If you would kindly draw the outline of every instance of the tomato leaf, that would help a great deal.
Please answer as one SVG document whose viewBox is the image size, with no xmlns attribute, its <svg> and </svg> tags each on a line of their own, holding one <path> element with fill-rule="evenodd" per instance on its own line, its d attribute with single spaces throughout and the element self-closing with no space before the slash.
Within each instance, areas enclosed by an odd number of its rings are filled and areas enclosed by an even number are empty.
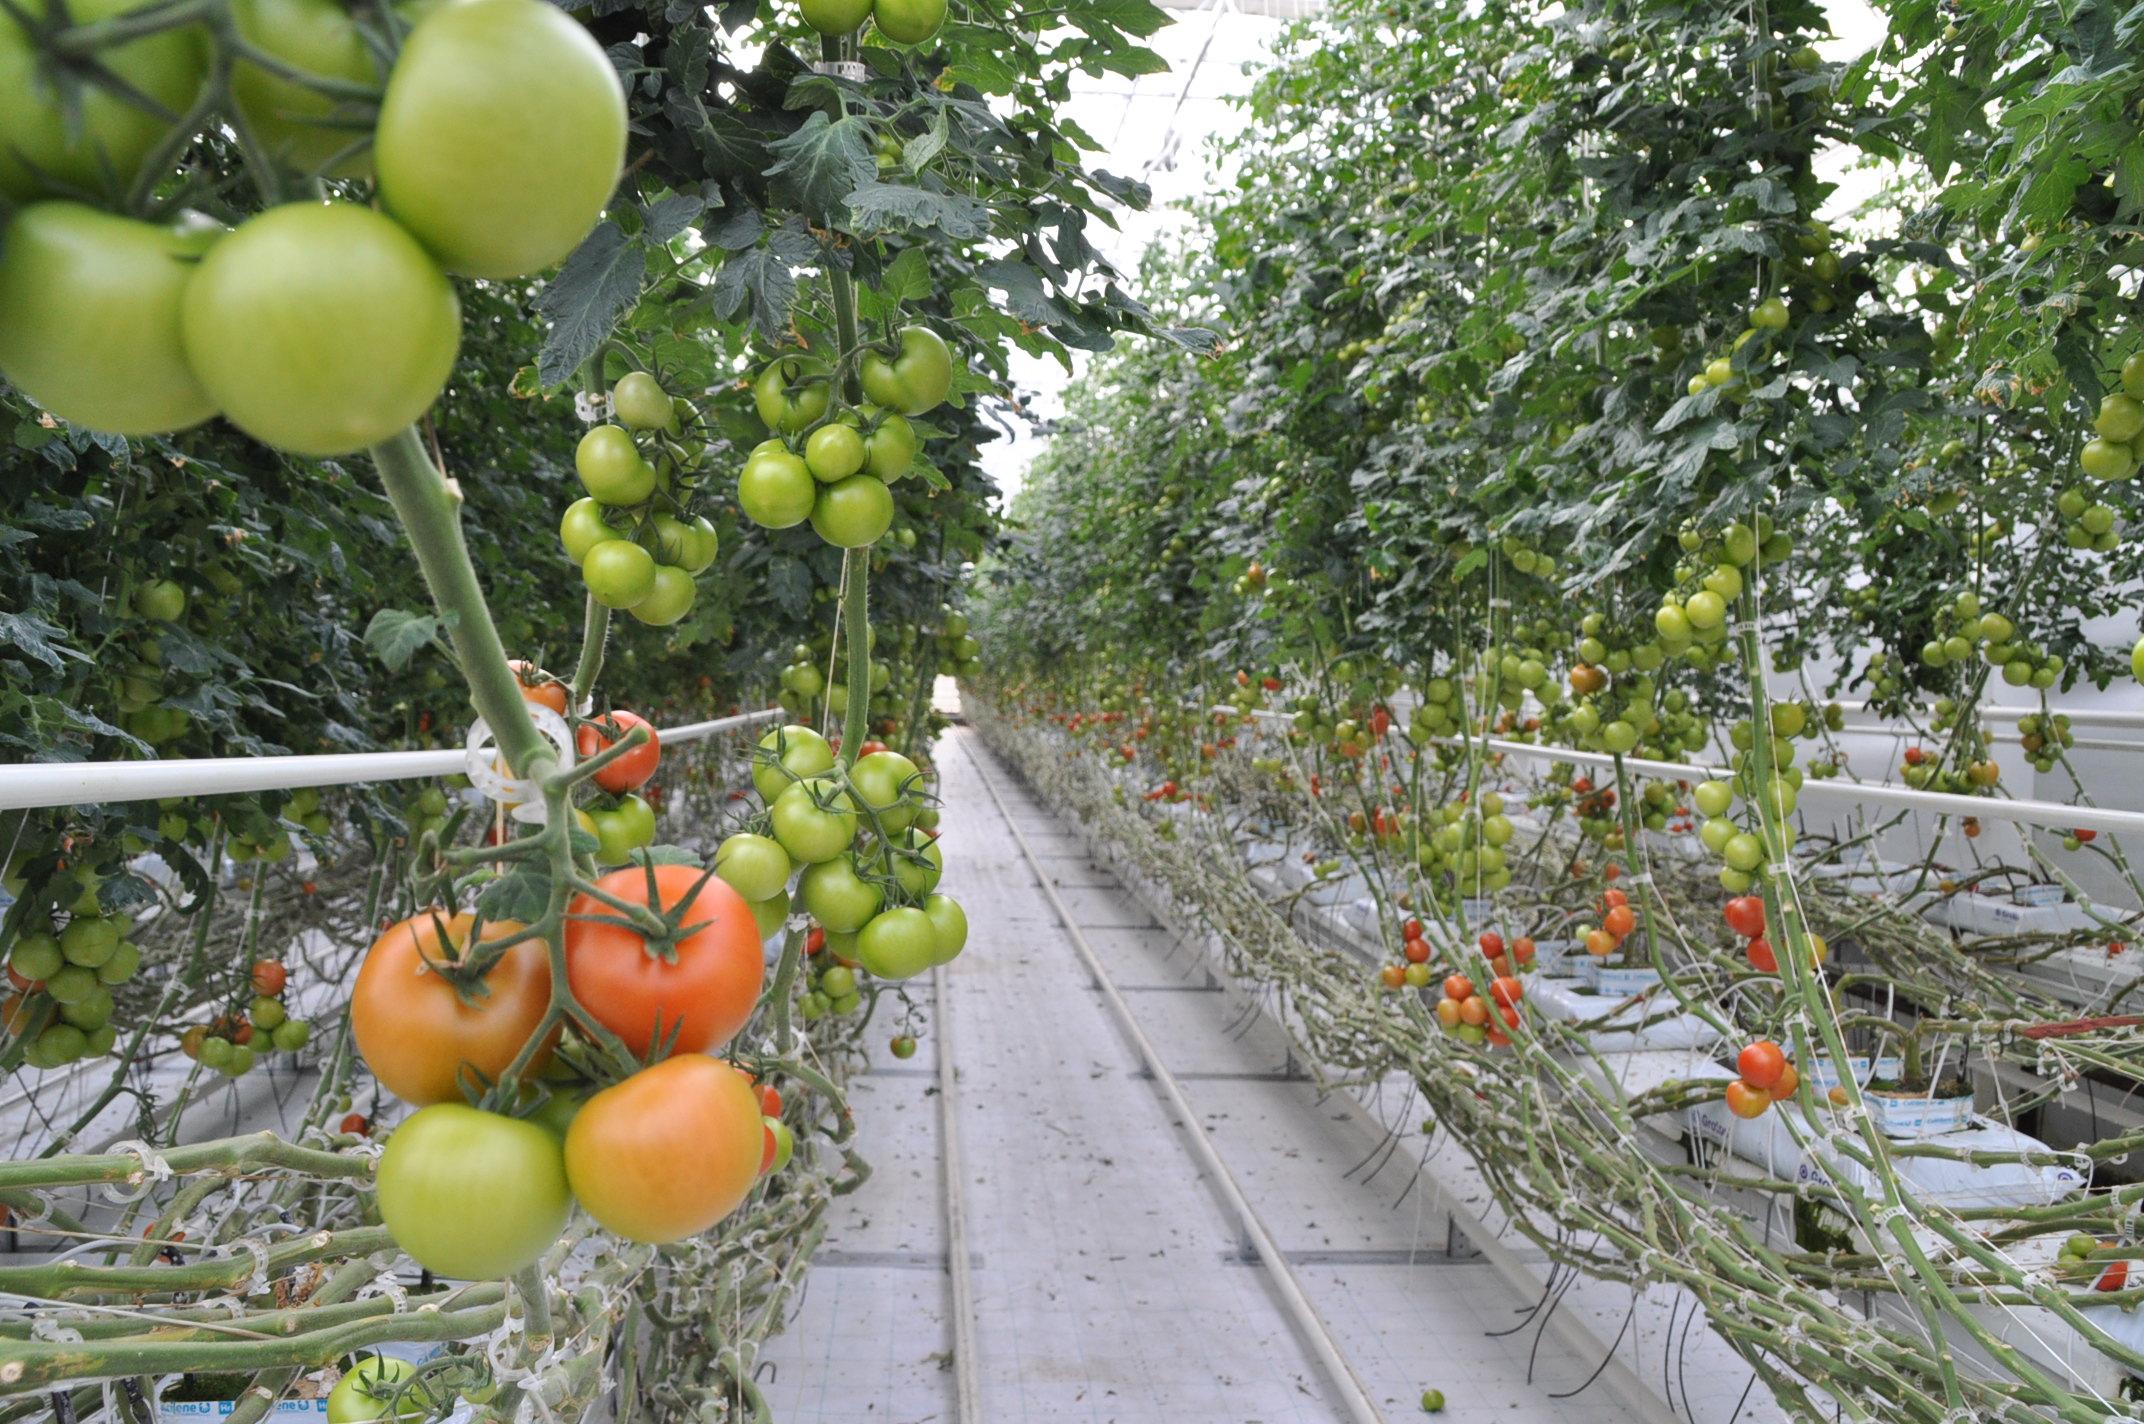
<svg viewBox="0 0 2144 1424">
<path fill-rule="evenodd" d="M 844 200 L 852 215 L 851 230 L 863 235 L 898 226 L 937 230 L 951 238 L 985 238 L 990 232 L 990 210 L 986 205 L 960 195 L 934 192 L 913 186 L 886 183 L 873 179 L 850 192 Z"/>
<path fill-rule="evenodd" d="M 377 611 L 368 623 L 363 636 L 365 644 L 391 671 L 401 671 L 419 651 L 436 640 L 442 625 L 438 617 L 412 613 L 401 609 L 384 608 Z"/>
<path fill-rule="evenodd" d="M 796 132 L 771 144 L 768 149 L 781 159 L 765 171 L 808 214 L 821 223 L 828 222 L 846 196 L 872 179 L 878 173 L 868 125 L 860 116 L 833 121 L 823 112 L 814 112 Z"/>
<path fill-rule="evenodd" d="M 645 248 L 627 236 L 613 220 L 597 226 L 563 264 L 538 298 L 538 310 L 551 322 L 538 361 L 539 379 L 546 388 L 561 385 L 589 358 L 639 296 L 646 270 Z"/>
</svg>

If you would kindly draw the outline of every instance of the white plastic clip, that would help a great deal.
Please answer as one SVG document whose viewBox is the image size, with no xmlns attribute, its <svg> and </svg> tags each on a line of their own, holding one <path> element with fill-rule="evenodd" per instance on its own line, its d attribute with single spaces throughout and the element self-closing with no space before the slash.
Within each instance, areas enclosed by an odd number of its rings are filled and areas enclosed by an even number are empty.
<svg viewBox="0 0 2144 1424">
<path fill-rule="evenodd" d="M 513 820 L 528 824 L 543 824 L 547 811 L 535 783 L 511 776 L 497 751 L 492 731 L 481 717 L 471 725 L 467 739 L 466 772 L 473 786 L 487 797 L 506 806 Z M 549 708 L 530 702 L 526 708 L 537 730 L 554 746 L 559 770 L 571 768 L 575 761 L 573 739 L 562 716 Z"/>
<path fill-rule="evenodd" d="M 860 84 L 867 80 L 869 70 L 861 61 L 816 61 L 811 65 L 814 72 L 850 82 Z"/>
<path fill-rule="evenodd" d="M 126 1139 L 112 1144 L 110 1152 L 135 1156 L 140 1164 L 139 1172 L 129 1177 L 131 1186 L 123 1188 L 118 1184 L 105 1184 L 104 1192 L 108 1199 L 116 1203 L 129 1203 L 140 1199 L 156 1185 L 170 1179 L 174 1175 L 168 1163 L 148 1144 L 136 1139 Z"/>
</svg>

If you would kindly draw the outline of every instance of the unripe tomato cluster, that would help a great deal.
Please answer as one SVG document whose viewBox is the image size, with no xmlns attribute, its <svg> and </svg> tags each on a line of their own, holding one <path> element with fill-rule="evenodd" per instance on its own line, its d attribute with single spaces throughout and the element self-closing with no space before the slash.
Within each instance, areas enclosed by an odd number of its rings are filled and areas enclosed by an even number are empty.
<svg viewBox="0 0 2144 1424">
<path fill-rule="evenodd" d="M 245 1008 L 222 1013 L 208 1023 L 191 1026 L 181 1037 L 181 1051 L 207 1070 L 236 1078 L 250 1071 L 261 1056 L 278 1051 L 295 1052 L 310 1042 L 310 1024 L 288 1016 L 283 997 L 289 980 L 286 965 L 275 959 L 259 959 L 252 964 L 238 994 L 246 999 Z"/>
<path fill-rule="evenodd" d="M 560 539 L 566 555 L 576 564 L 591 595 L 606 607 L 630 612 L 639 621 L 660 627 L 676 623 L 692 609 L 697 591 L 694 576 L 714 563 L 719 551 L 716 529 L 709 520 L 690 511 L 691 475 L 702 459 L 705 443 L 694 427 L 698 416 L 688 401 L 670 396 L 650 373 L 635 370 L 619 380 L 611 395 L 611 409 L 618 423 L 596 425 L 581 438 L 575 457 L 576 472 L 588 493 L 568 507 L 560 525 Z"/>
<path fill-rule="evenodd" d="M 944 861 L 934 833 L 917 823 L 930 806 L 922 770 L 902 754 L 869 743 L 845 770 L 837 769 L 834 747 L 811 728 L 793 724 L 770 731 L 760 742 L 752 776 L 765 808 L 748 829 L 730 836 L 717 851 L 716 871 L 761 916 L 769 934 L 790 914 L 792 877 L 796 900 L 815 923 L 814 942 L 837 969 L 860 966 L 882 980 L 904 980 L 955 958 L 966 944 L 968 926 L 959 903 L 935 891 Z M 829 985 L 823 966 L 805 992 L 811 1014 L 835 1010 L 856 989 L 852 978 L 837 976 Z"/>
<path fill-rule="evenodd" d="M 2127 357 L 2119 372 L 2120 389 L 2103 396 L 2091 436 L 2080 449 L 2079 465 L 2088 477 L 2103 482 L 2127 480 L 2135 475 L 2144 456 L 2144 352 Z"/>
<path fill-rule="evenodd" d="M 1724 1098 L 1730 1110 L 1737 1118 L 1752 1119 L 1760 1116 L 1776 1102 L 1790 1100 L 1799 1089 L 1799 1074 L 1777 1043 L 1767 1040 L 1758 1040 L 1744 1047 L 1737 1057 L 1738 1078 L 1727 1085 Z"/>
<path fill-rule="evenodd" d="M 2066 667 L 2063 659 L 2049 655 L 2035 641 L 2019 638 L 2014 622 L 2001 613 L 1983 612 L 1979 596 L 1969 591 L 1960 594 L 1949 607 L 1937 610 L 1938 631 L 1945 635 L 1925 642 L 1919 655 L 1923 665 L 1934 669 L 1968 662 L 1976 653 L 2012 687 L 2053 688 Z M 1872 657 L 1871 670 L 1880 664 Z"/>
<path fill-rule="evenodd" d="M 128 936 L 134 927 L 131 916 L 99 910 L 94 885 L 88 885 L 61 923 L 37 915 L 20 920 L 8 964 L 9 993 L 0 1003 L 0 1027 L 9 1039 L 24 1043 L 23 1060 L 28 1067 L 43 1069 L 110 1052 L 116 1040 L 112 988 L 130 980 L 140 967 L 140 949 Z"/>
<path fill-rule="evenodd" d="M 1676 588 L 1667 592 L 1655 617 L 1655 627 L 1667 655 L 1684 659 L 1701 668 L 1714 667 L 1725 655 L 1730 630 L 1729 615 L 1760 560 L 1765 564 L 1779 563 L 1792 553 L 1792 544 L 1784 532 L 1775 530 L 1768 515 L 1759 514 L 1752 523 L 1733 522 L 1713 538 L 1697 528 L 1685 528 L 1678 537 L 1688 560 L 1675 569 Z"/>
<path fill-rule="evenodd" d="M 1816 738 L 1819 720 L 1803 702 L 1776 702 L 1769 709 L 1770 744 L 1768 748 L 1771 776 L 1761 786 L 1754 727 L 1749 719 L 1740 719 L 1730 728 L 1734 775 L 1731 781 L 1710 780 L 1700 784 L 1692 791 L 1695 808 L 1704 819 L 1699 829 L 1700 841 L 1722 861 L 1719 882 L 1730 894 L 1741 895 L 1749 891 L 1766 852 L 1759 831 L 1746 828 L 1729 814 L 1740 799 L 1753 827 L 1760 810 L 1778 825 L 1780 834 L 1790 846 L 1797 835 L 1792 820 L 1804 775 L 1795 764 L 1796 740 Z"/>
<path fill-rule="evenodd" d="M 802 0 L 800 11 L 805 22 L 821 35 L 840 37 L 860 27 L 866 19 L 873 20 L 880 34 L 894 43 L 908 45 L 921 44 L 932 38 L 942 26 L 947 11 L 946 0 Z"/>
<path fill-rule="evenodd" d="M 773 434 L 750 453 L 738 478 L 738 505 L 762 528 L 788 528 L 807 521 L 828 544 L 853 549 L 874 544 L 893 525 L 894 505 L 889 485 L 907 476 L 921 448 L 921 436 L 909 418 L 926 414 L 944 402 L 953 389 L 954 356 L 942 337 L 927 326 L 911 325 L 901 329 L 894 350 L 868 347 L 857 368 L 866 403 L 853 408 L 836 407 L 828 365 L 812 354 L 783 356 L 765 366 L 752 384 L 757 414 Z"/>
<path fill-rule="evenodd" d="M 47 411 L 76 424 L 132 437 L 179 431 L 221 414 L 259 441 L 303 456 L 338 456 L 381 444 L 407 430 L 443 392 L 460 346 L 461 310 L 450 275 L 497 279 L 527 276 L 561 261 L 593 229 L 623 170 L 627 113 L 621 81 L 602 48 L 578 22 L 541 0 L 482 0 L 427 10 L 408 32 L 388 74 L 366 156 L 338 121 L 339 102 L 262 70 L 232 87 L 232 100 L 274 164 L 301 174 L 375 179 L 376 203 L 296 201 L 270 207 L 229 230 L 201 216 L 149 223 L 74 200 L 83 194 L 137 197 L 164 175 L 140 171 L 155 153 L 172 163 L 173 115 L 193 113 L 213 74 L 205 24 L 186 23 L 94 52 L 116 88 L 62 115 L 58 96 L 40 88 L 50 121 L 10 135 L 0 155 L 0 193 L 17 205 L 0 246 L 0 372 Z M 311 78 L 323 52 L 344 51 L 356 71 L 316 77 L 363 86 L 376 75 L 355 15 L 324 16 L 329 32 L 247 34 L 257 56 Z M 0 68 L 21 76 L 40 68 L 39 41 L 11 20 L 0 24 Z M 98 1 L 72 17 L 78 22 L 135 8 Z M 480 175 L 456 157 L 472 150 L 486 155 Z"/>
</svg>

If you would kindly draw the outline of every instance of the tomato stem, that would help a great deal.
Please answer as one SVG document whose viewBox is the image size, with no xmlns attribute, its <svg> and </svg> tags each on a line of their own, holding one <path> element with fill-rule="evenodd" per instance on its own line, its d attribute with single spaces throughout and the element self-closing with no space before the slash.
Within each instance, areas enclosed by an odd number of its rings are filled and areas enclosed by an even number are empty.
<svg viewBox="0 0 2144 1424">
<path fill-rule="evenodd" d="M 550 771 L 557 757 L 532 721 L 480 585 L 460 527 L 461 494 L 431 460 L 416 429 L 410 426 L 370 452 L 414 551 L 433 600 L 442 615 L 476 709 L 490 728 L 497 747 L 517 776 L 538 780 Z"/>
</svg>

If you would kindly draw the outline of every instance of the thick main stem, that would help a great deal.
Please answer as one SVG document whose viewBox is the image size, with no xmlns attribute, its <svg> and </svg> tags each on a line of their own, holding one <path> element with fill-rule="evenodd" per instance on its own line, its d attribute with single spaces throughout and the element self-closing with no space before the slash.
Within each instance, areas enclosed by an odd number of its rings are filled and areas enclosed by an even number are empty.
<svg viewBox="0 0 2144 1424">
<path fill-rule="evenodd" d="M 475 707 L 492 731 L 496 744 L 516 776 L 534 779 L 546 774 L 556 756 L 531 719 L 479 583 L 462 534 L 460 516 L 463 501 L 457 489 L 432 462 L 415 427 L 410 427 L 369 451 L 408 537 L 436 606 L 443 615 Z"/>
</svg>

